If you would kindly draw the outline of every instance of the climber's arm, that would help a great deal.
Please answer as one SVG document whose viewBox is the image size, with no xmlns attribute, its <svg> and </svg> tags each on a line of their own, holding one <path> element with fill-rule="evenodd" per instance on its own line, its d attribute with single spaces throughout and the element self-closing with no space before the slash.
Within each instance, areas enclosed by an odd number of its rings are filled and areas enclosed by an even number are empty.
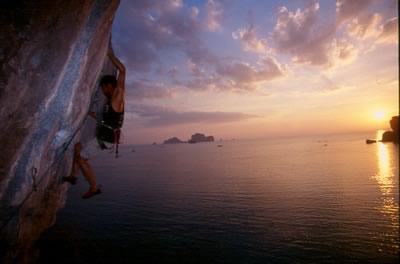
<svg viewBox="0 0 400 264">
<path fill-rule="evenodd" d="M 124 94 L 125 88 L 125 67 L 122 63 L 114 54 L 113 50 L 110 47 L 108 54 L 108 56 L 113 64 L 118 70 L 117 87 L 114 92 L 112 99 L 113 103 L 112 101 L 113 106 L 116 111 L 122 111 L 123 109 Z"/>
<path fill-rule="evenodd" d="M 108 56 L 113 64 L 118 70 L 118 80 L 117 78 L 118 86 L 119 88 L 124 89 L 125 87 L 125 67 L 121 61 L 115 56 L 112 48 L 110 43 L 108 52 Z"/>
</svg>

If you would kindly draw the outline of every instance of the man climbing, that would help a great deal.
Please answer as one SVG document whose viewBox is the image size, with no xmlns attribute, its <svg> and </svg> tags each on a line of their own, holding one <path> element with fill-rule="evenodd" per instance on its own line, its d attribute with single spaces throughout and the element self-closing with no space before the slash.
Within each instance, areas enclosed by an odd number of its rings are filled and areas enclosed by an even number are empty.
<svg viewBox="0 0 400 264">
<path fill-rule="evenodd" d="M 110 44 L 107 56 L 118 70 L 118 77 L 110 75 L 103 76 L 100 82 L 100 86 L 104 95 L 107 97 L 107 102 L 104 108 L 101 121 L 97 124 L 96 138 L 84 145 L 79 142 L 75 144 L 74 151 L 74 156 L 72 170 L 70 176 L 64 177 L 64 181 L 68 182 L 73 185 L 76 184 L 79 169 L 90 185 L 89 190 L 83 194 L 82 198 L 87 199 L 102 192 L 100 188 L 97 184 L 95 175 L 88 161 L 96 151 L 101 150 L 108 149 L 112 144 L 116 144 L 116 155 L 118 155 L 118 148 L 120 133 L 120 128 L 122 127 L 124 111 L 125 72 L 125 67 L 118 58 L 116 58 Z M 90 111 L 89 115 L 96 119 L 96 114 Z"/>
</svg>

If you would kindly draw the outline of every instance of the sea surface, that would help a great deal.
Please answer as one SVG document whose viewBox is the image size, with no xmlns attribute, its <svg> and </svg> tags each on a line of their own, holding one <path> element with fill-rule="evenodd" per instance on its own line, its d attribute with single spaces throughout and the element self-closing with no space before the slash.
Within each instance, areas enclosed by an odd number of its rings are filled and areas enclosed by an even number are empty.
<svg viewBox="0 0 400 264">
<path fill-rule="evenodd" d="M 77 185 L 70 187 L 65 207 L 58 212 L 56 224 L 45 232 L 37 244 L 41 251 L 40 263 L 281 263 L 399 263 L 399 146 L 391 143 L 365 144 L 365 139 L 380 135 L 355 135 L 272 140 L 236 140 L 191 144 L 122 146 L 120 159 L 114 159 L 113 154 L 104 153 L 91 161 L 99 182 L 103 187 L 103 193 L 88 200 L 82 200 L 81 196 L 89 187 L 81 175 Z"/>
</svg>

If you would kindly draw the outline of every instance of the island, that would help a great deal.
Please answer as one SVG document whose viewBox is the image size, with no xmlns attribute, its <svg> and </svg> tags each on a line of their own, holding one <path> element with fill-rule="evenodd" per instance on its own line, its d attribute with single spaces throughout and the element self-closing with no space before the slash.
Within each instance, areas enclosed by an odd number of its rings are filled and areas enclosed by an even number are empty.
<svg viewBox="0 0 400 264">
<path fill-rule="evenodd" d="M 176 137 L 172 137 L 174 138 L 171 138 L 167 140 L 165 140 L 163 144 L 173 144 L 184 143 L 186 142 L 182 141 L 178 138 Z"/>
<path fill-rule="evenodd" d="M 390 126 L 392 129 L 392 131 L 387 131 L 383 133 L 381 142 L 390 142 L 399 143 L 399 116 L 393 116 L 390 121 Z"/>
<path fill-rule="evenodd" d="M 181 140 L 177 137 L 173 137 L 166 140 L 165 140 L 163 144 L 172 144 L 187 143 L 194 144 L 192 143 L 209 142 L 213 142 L 215 141 L 214 136 L 207 136 L 201 133 L 194 133 L 188 141 L 183 141 Z"/>
<path fill-rule="evenodd" d="M 393 116 L 389 122 L 392 129 L 392 131 L 385 131 L 382 135 L 382 139 L 378 141 L 380 142 L 392 142 L 398 144 L 400 135 L 399 132 L 399 116 Z M 366 142 L 366 144 L 372 144 L 378 142 L 375 140 L 367 139 Z"/>
<path fill-rule="evenodd" d="M 204 136 L 206 135 L 199 133 L 197 133 L 193 135 L 192 134 L 191 139 L 188 140 L 189 143 L 193 143 L 206 142 L 213 142 L 215 140 L 213 136 Z"/>
</svg>

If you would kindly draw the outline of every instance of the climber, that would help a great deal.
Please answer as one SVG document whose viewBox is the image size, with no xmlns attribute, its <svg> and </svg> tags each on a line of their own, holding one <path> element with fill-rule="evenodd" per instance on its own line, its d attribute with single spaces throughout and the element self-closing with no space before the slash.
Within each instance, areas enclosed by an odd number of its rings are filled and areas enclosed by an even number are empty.
<svg viewBox="0 0 400 264">
<path fill-rule="evenodd" d="M 75 185 L 79 171 L 79 169 L 90 185 L 89 190 L 83 194 L 82 198 L 87 199 L 102 192 L 100 186 L 97 185 L 94 173 L 88 161 L 99 150 L 109 149 L 114 144 L 116 144 L 118 150 L 120 131 L 123 122 L 124 108 L 125 76 L 125 68 L 119 59 L 115 56 L 110 43 L 107 55 L 118 71 L 118 77 L 107 75 L 103 76 L 100 82 L 100 86 L 104 95 L 108 98 L 102 116 L 102 120 L 98 124 L 95 138 L 84 145 L 79 142 L 75 144 L 73 163 L 71 173 L 69 176 L 63 178 L 65 182 Z M 96 119 L 96 112 L 90 112 L 89 116 Z"/>
</svg>

